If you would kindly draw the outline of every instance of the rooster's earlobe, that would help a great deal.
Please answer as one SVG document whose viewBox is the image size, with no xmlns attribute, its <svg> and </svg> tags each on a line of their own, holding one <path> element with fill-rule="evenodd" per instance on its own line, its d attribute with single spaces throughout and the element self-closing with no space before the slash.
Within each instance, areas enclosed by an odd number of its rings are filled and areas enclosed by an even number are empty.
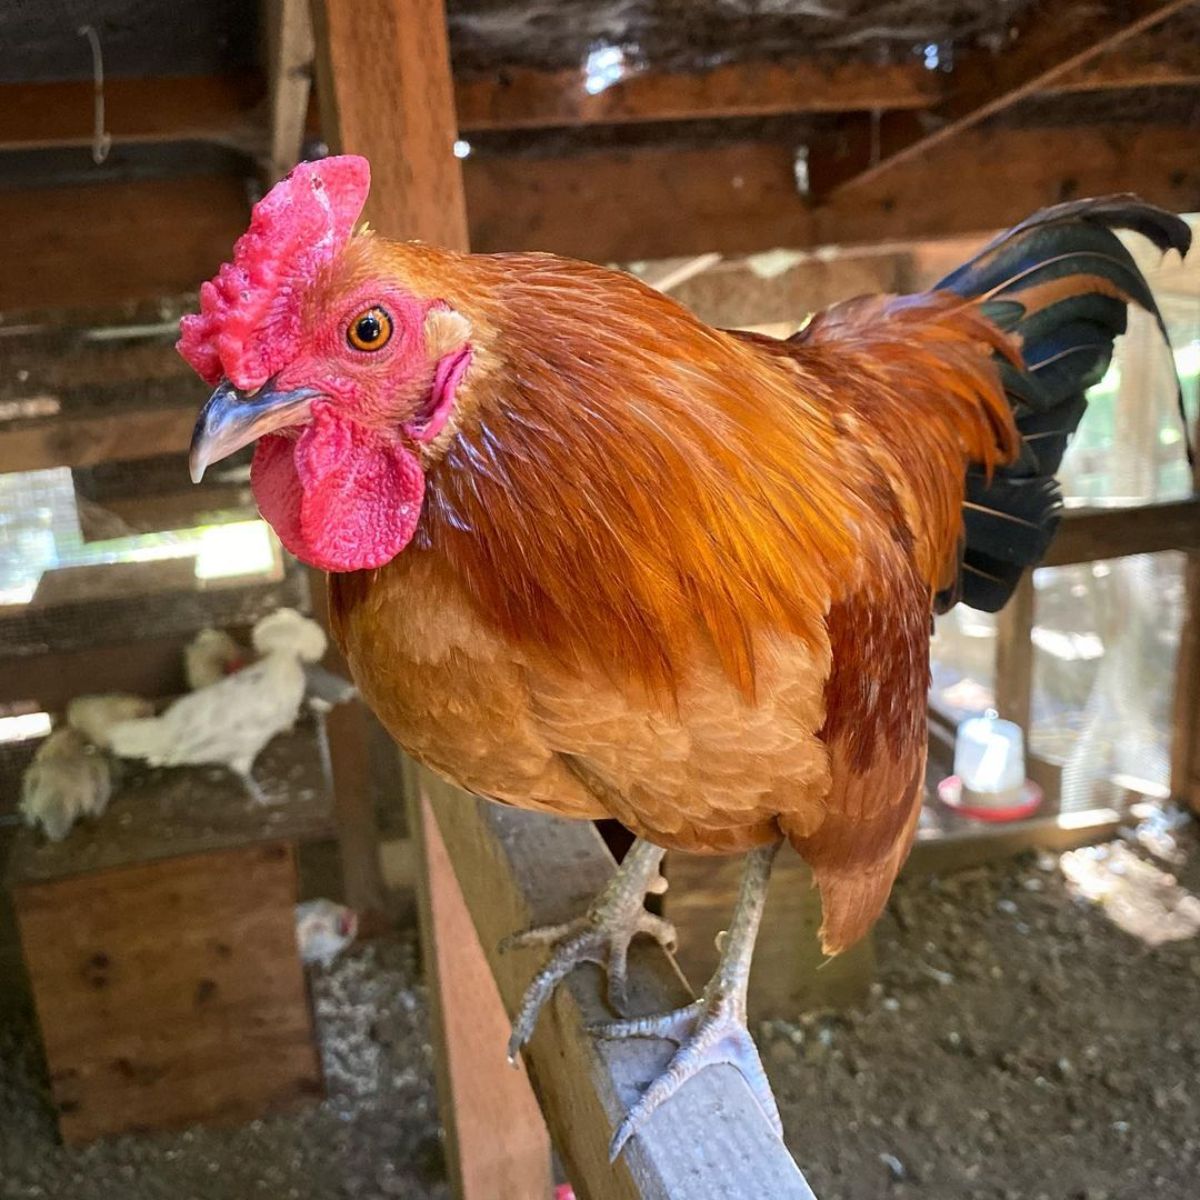
<svg viewBox="0 0 1200 1200">
<path fill-rule="evenodd" d="M 425 318 L 424 330 L 427 353 L 431 360 L 440 360 L 447 354 L 460 349 L 468 343 L 472 331 L 470 321 L 448 305 L 441 304 L 430 309 Z"/>
</svg>

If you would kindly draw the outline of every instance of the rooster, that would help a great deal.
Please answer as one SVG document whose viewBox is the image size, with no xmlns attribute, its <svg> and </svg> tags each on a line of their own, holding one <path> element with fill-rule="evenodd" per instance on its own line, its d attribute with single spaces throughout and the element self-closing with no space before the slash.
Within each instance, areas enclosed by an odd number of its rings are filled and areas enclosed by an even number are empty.
<svg viewBox="0 0 1200 1200">
<path fill-rule="evenodd" d="M 580 961 L 601 962 L 620 1011 L 629 941 L 640 931 L 669 944 L 671 928 L 644 908 L 666 850 L 746 855 L 744 879 L 716 975 L 696 1002 L 677 1012 L 609 1023 L 602 1036 L 669 1036 L 680 1049 L 615 1131 L 614 1156 L 655 1108 L 708 1063 L 734 1062 L 778 1129 L 777 1110 L 746 1024 L 746 985 L 771 862 L 785 840 L 810 864 L 823 904 L 822 945 L 833 955 L 864 935 L 880 913 L 912 840 L 922 795 L 930 619 L 958 601 L 997 609 L 1052 539 L 1061 501 L 1053 474 L 1133 303 L 1157 313 L 1145 280 L 1112 229 L 1129 228 L 1184 254 L 1190 238 L 1184 221 L 1128 197 L 1065 203 L 1022 222 L 925 295 L 863 297 L 819 314 L 789 340 L 715 330 L 627 274 L 543 254 L 466 255 L 355 231 L 370 184 L 367 161 L 347 155 L 299 166 L 260 202 L 231 260 L 201 291 L 200 312 L 183 320 L 180 353 L 215 390 L 198 418 L 191 450 L 192 473 L 256 440 L 251 482 L 261 511 L 293 555 L 330 573 L 332 627 L 364 697 L 405 750 L 457 784 L 494 800 L 573 818 L 615 817 L 638 836 L 614 878 L 577 922 L 513 939 L 551 949 L 516 1015 L 510 1052 L 520 1049 L 552 987 Z"/>
</svg>

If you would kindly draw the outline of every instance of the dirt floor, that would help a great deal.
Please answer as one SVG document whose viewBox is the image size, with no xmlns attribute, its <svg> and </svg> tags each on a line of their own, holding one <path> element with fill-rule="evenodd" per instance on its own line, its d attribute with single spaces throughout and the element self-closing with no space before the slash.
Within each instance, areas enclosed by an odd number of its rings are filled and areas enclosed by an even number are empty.
<svg viewBox="0 0 1200 1200">
<path fill-rule="evenodd" d="M 1066 856 L 1029 857 L 937 880 L 902 881 L 877 932 L 879 974 L 870 1003 L 863 1010 L 769 1025 L 758 1038 L 783 1111 L 787 1140 L 820 1200 L 992 1200 L 1195 1200 L 1200 1194 L 1200 905 L 1200 851 L 1192 828 L 1171 832 L 1160 824 L 1142 826 L 1140 837 Z"/>
<path fill-rule="evenodd" d="M 856 1011 L 769 1023 L 758 1032 L 783 1111 L 788 1141 L 821 1200 L 1142 1200 L 1194 1200 L 1200 1193 L 1200 905 L 1200 854 L 1193 831 L 1158 823 L 1106 848 L 990 866 L 938 880 L 903 880 L 878 931 L 879 976 L 869 1003 Z M 331 1099 L 298 1117 L 272 1119 L 235 1132 L 192 1132 L 170 1137 L 116 1139 L 78 1152 L 58 1148 L 28 1013 L 20 1008 L 0 1026 L 0 1200 L 373 1200 L 447 1197 L 427 1043 L 426 1009 L 411 938 L 359 945 L 314 980 Z"/>
</svg>

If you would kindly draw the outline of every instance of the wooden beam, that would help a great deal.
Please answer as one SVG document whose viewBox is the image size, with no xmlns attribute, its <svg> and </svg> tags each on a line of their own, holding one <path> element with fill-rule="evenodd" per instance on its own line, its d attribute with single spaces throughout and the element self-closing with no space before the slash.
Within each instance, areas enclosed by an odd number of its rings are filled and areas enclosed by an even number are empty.
<svg viewBox="0 0 1200 1200">
<path fill-rule="evenodd" d="M 261 80 L 254 75 L 123 78 L 105 80 L 105 124 L 115 146 L 166 141 L 200 140 L 243 149 L 262 145 L 260 107 L 263 90 Z M 70 81 L 0 85 L 0 150 L 92 145 L 93 135 L 93 83 Z"/>
<path fill-rule="evenodd" d="M 1200 495 L 1181 500 L 1147 504 L 1124 508 L 1068 509 L 1064 515 L 1057 534 L 1043 562 L 1044 566 L 1058 566 L 1169 550 L 1200 551 Z"/>
<path fill-rule="evenodd" d="M 150 458 L 186 448 L 196 419 L 195 406 L 143 410 L 129 409 L 96 415 L 66 414 L 36 420 L 0 423 L 0 472 L 40 470 L 55 467 L 86 467 L 105 462 Z"/>
<path fill-rule="evenodd" d="M 524 1056 L 554 1143 L 577 1194 L 585 1200 L 714 1200 L 718 1197 L 770 1197 L 774 1200 L 812 1200 L 812 1195 L 783 1143 L 775 1137 L 740 1075 L 729 1066 L 708 1067 L 682 1087 L 645 1125 L 615 1164 L 608 1163 L 608 1140 L 630 1105 L 673 1055 L 674 1044 L 654 1038 L 609 1042 L 592 1038 L 585 1025 L 609 1018 L 598 972 L 578 969 L 566 979 L 544 1011 Z M 515 1011 L 529 978 L 544 956 L 540 949 L 499 954 L 500 938 L 518 928 L 567 920 L 583 912 L 589 899 L 610 877 L 615 865 L 592 823 L 563 821 L 493 804 L 471 797 L 422 770 L 419 783 L 431 806 L 480 941 L 508 1011 Z M 629 995 L 631 1012 L 661 1011 L 687 1002 L 689 993 L 673 963 L 658 946 L 640 938 L 630 950 Z"/>
<path fill-rule="evenodd" d="M 419 238 L 430 243 L 460 250 L 468 249 L 468 230 L 460 164 L 451 152 L 457 133 L 444 11 L 441 0 L 385 0 L 372 6 L 369 32 L 365 28 L 357 5 L 314 0 L 318 55 L 318 90 L 323 134 L 333 151 L 363 154 L 371 160 L 373 183 L 366 213 L 372 225 L 392 238 Z"/>
<path fill-rule="evenodd" d="M 928 238 L 989 233 L 1067 197 L 1132 190 L 1177 212 L 1200 210 L 1200 167 L 1193 133 L 1186 128 L 1123 125 L 1082 128 L 1001 129 L 969 132 L 875 182 L 813 208 L 796 192 L 794 151 L 776 143 L 748 143 L 698 149 L 651 148 L 546 159 L 510 159 L 472 155 L 463 164 L 473 247 L 482 251 L 540 249 L 602 262 L 706 254 L 742 254 L 782 247 L 909 245 Z M 184 292 L 210 276 L 247 224 L 247 204 L 240 180 L 198 177 L 190 179 L 0 192 L 0 311 L 115 303 Z M 376 178 L 431 179 L 435 195 L 460 164 L 427 173 L 416 164 L 384 167 L 376 157 Z M 388 236 L 404 236 L 415 229 L 404 205 L 390 204 L 372 220 Z M 459 238 L 458 217 L 445 226 L 439 217 L 432 236 Z M 996 188 L 991 166 L 1005 163 L 1005 188 Z"/>
<path fill-rule="evenodd" d="M 456 1200 L 549 1200 L 553 1187 L 549 1136 L 522 1062 L 515 1071 L 507 1060 L 508 1021 L 482 946 L 459 888 L 438 826 L 425 799 L 415 794 L 408 805 L 410 827 L 421 850 L 416 868 L 423 873 L 417 889 L 423 946 L 438 948 L 428 969 L 431 1016 L 436 1042 L 446 1048 L 436 1061 L 443 1074 L 438 1090 L 447 1095 L 454 1079 L 474 1079 L 473 1087 L 455 1092 L 455 1103 L 443 1115 L 449 1172 Z"/>
<path fill-rule="evenodd" d="M 780 144 L 748 143 L 698 149 L 651 148 L 549 159 L 505 159 L 471 155 L 464 163 L 473 248 L 483 251 L 538 249 L 603 262 L 720 252 L 724 254 L 753 253 L 771 248 L 864 245 L 990 232 L 1024 218 L 1038 208 L 1071 197 L 1136 189 L 1143 197 L 1179 211 L 1200 209 L 1200 168 L 1193 130 L 1170 127 L 1117 126 L 1082 128 L 999 129 L 969 132 L 870 184 L 835 196 L 818 208 L 806 204 L 796 190 L 794 151 Z M 1004 188 L 995 187 L 994 163 L 1004 163 Z"/>
<path fill-rule="evenodd" d="M 743 62 L 692 73 L 636 71 L 594 96 L 586 93 L 582 70 L 550 72 L 521 68 L 455 81 L 458 128 L 464 135 L 505 130 L 818 113 L 930 109 L 945 100 L 948 77 L 914 62 L 882 65 L 826 61 L 816 57 L 791 63 Z M 278 173 L 298 149 L 306 126 L 314 127 L 310 98 L 312 44 L 303 38 L 304 0 L 268 0 L 268 83 L 256 74 L 109 79 L 105 83 L 106 124 L 115 146 L 193 140 L 228 146 L 268 158 Z M 93 85 L 88 81 L 0 84 L 0 151 L 91 145 Z M 1200 69 L 1166 58 L 1149 40 L 1115 49 L 1047 85 L 1044 94 L 1200 84 Z M 959 66 L 970 66 L 973 56 L 965 56 Z"/>
<path fill-rule="evenodd" d="M 310 0 L 265 0 L 264 13 L 267 32 L 267 64 L 269 119 L 269 144 L 265 172 L 268 184 L 278 181 L 300 160 L 311 96 L 315 49 Z"/>
<path fill-rule="evenodd" d="M 1190 4 L 1193 0 L 1130 0 L 1107 15 L 1088 10 L 1076 15 L 1062 12 L 1053 5 L 1040 9 L 1028 28 L 1022 32 L 1014 44 L 989 57 L 976 56 L 954 72 L 953 92 L 923 120 L 910 113 L 884 115 L 874 129 L 860 126 L 857 135 L 842 140 L 840 147 L 812 148 L 809 164 L 812 193 L 821 198 L 849 187 L 860 188 L 888 175 L 949 139 L 958 137 L 994 115 L 1072 75 L 1110 50 L 1151 29 Z"/>
<path fill-rule="evenodd" d="M 701 73 L 634 72 L 596 94 L 587 93 L 583 69 L 555 72 L 506 68 L 500 75 L 458 81 L 456 94 L 459 128 L 465 133 L 528 128 L 778 115 L 788 113 L 924 108 L 940 99 L 941 84 L 936 75 L 917 65 L 842 63 L 813 59 L 784 64 L 758 62 L 726 64 Z"/>
<path fill-rule="evenodd" d="M 98 184 L 84 187 L 0 190 L 0 259 L 7 267 L 0 275 L 0 312 L 74 306 L 109 306 L 126 301 L 168 296 L 192 290 L 214 273 L 247 223 L 249 207 L 244 183 L 238 177 L 214 175 Z"/>
</svg>

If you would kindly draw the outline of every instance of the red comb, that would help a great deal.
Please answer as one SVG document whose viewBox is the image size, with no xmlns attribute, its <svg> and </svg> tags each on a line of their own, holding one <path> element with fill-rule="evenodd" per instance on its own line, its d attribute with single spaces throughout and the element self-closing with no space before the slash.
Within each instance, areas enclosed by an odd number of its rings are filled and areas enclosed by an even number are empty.
<svg viewBox="0 0 1200 1200">
<path fill-rule="evenodd" d="M 249 227 L 234 245 L 233 261 L 223 264 L 215 278 L 200 287 L 200 313 L 183 317 L 177 351 L 210 386 L 226 378 L 245 391 L 259 387 L 293 357 L 299 346 L 299 293 L 305 284 L 347 244 L 369 192 L 370 172 L 367 159 L 348 154 L 300 164 L 254 207 Z"/>
</svg>

